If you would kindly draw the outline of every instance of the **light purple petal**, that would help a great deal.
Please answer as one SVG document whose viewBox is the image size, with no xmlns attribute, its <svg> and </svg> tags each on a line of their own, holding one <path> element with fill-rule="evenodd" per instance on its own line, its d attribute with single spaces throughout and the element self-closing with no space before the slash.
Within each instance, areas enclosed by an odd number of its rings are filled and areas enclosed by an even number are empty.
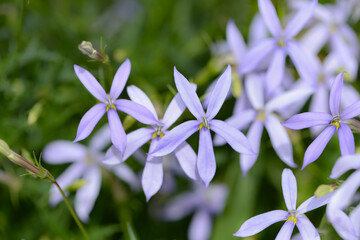
<svg viewBox="0 0 360 240">
<path fill-rule="evenodd" d="M 280 122 L 275 116 L 271 114 L 267 114 L 266 117 L 265 126 L 269 135 L 272 144 L 275 151 L 281 160 L 289 166 L 291 167 L 295 167 L 298 166 L 294 163 L 293 158 L 293 154 L 292 145 L 289 137 L 285 129 L 280 123 Z"/>
<path fill-rule="evenodd" d="M 275 239 L 276 240 L 290 240 L 293 230 L 295 226 L 295 225 L 293 221 L 286 221 L 280 230 Z"/>
<path fill-rule="evenodd" d="M 226 32 L 226 36 L 227 42 L 238 63 L 240 63 L 246 51 L 246 45 L 244 41 L 243 37 L 238 29 L 235 24 L 233 20 L 229 20 L 227 25 Z"/>
<path fill-rule="evenodd" d="M 182 143 L 189 137 L 199 129 L 199 125 L 200 125 L 199 121 L 195 120 L 190 120 L 179 125 L 174 128 L 163 137 L 153 152 L 149 152 L 150 155 L 157 156 L 164 156 L 172 152 Z"/>
<path fill-rule="evenodd" d="M 327 204 L 330 200 L 333 195 L 332 192 L 321 197 L 314 197 L 316 196 L 311 197 L 302 203 L 297 209 L 297 211 L 298 215 L 303 214 L 307 212 L 311 211 Z"/>
<path fill-rule="evenodd" d="M 330 92 L 329 103 L 330 110 L 332 115 L 334 116 L 339 114 L 339 110 L 343 83 L 343 72 L 339 73 L 332 84 Z"/>
<path fill-rule="evenodd" d="M 196 166 L 196 162 L 197 156 L 195 152 L 192 148 L 187 142 L 184 142 L 178 146 L 175 150 L 174 153 L 182 169 L 183 169 L 187 176 L 194 180 L 198 180 L 199 178 Z"/>
<path fill-rule="evenodd" d="M 45 146 L 43 150 L 42 157 L 43 158 L 45 162 L 52 164 L 60 164 L 79 161 L 85 159 L 87 152 L 87 148 L 81 144 L 77 143 L 73 143 L 69 141 L 57 140 L 59 141 L 54 141 Z"/>
<path fill-rule="evenodd" d="M 297 130 L 321 125 L 328 125 L 331 121 L 332 116 L 330 114 L 322 112 L 307 112 L 303 113 L 297 114 L 293 116 L 286 121 L 282 123 L 283 126 L 288 128 Z"/>
<path fill-rule="evenodd" d="M 76 163 L 71 165 L 60 175 L 60 176 L 56 178 L 56 180 L 62 189 L 66 188 L 76 180 L 79 179 L 83 172 L 85 168 L 83 164 L 84 163 Z M 49 202 L 51 206 L 55 206 L 60 202 L 64 199 L 63 198 L 57 187 L 53 184 L 51 187 L 50 193 Z"/>
<path fill-rule="evenodd" d="M 224 102 L 227 95 L 230 89 L 231 85 L 231 81 L 232 77 L 231 73 L 231 69 L 230 65 L 228 65 L 224 73 L 221 74 L 221 75 L 216 82 L 216 84 L 212 91 L 211 91 L 209 99 L 209 104 L 207 108 L 206 116 L 208 120 L 210 120 L 214 118 L 219 111 Z"/>
<path fill-rule="evenodd" d="M 341 176 L 346 172 L 352 169 L 360 169 L 360 156 L 359 154 L 355 154 L 353 155 L 348 155 L 342 156 L 336 161 L 334 165 L 331 173 L 330 178 L 335 179 L 340 177 Z"/>
<path fill-rule="evenodd" d="M 252 46 L 267 38 L 268 33 L 267 28 L 260 14 L 258 12 L 253 18 L 250 24 L 248 35 L 248 45 L 251 46 Z"/>
<path fill-rule="evenodd" d="M 264 105 L 264 94 L 265 89 L 262 75 L 258 74 L 249 74 L 247 78 L 246 77 L 245 86 L 246 92 L 249 100 L 254 109 L 263 109 Z"/>
<path fill-rule="evenodd" d="M 297 217 L 297 221 L 296 225 L 303 239 L 310 240 L 320 240 L 320 238 L 319 234 L 317 230 L 311 222 L 305 217 Z"/>
<path fill-rule="evenodd" d="M 215 215 L 222 213 L 223 210 L 225 206 L 227 197 L 229 193 L 229 190 L 225 184 L 213 183 L 215 184 L 210 185 L 209 188 L 204 189 L 205 193 L 201 192 L 200 193 L 202 199 L 203 197 L 203 204 L 205 204 L 208 211 Z"/>
<path fill-rule="evenodd" d="M 340 58 L 341 62 L 345 65 L 346 69 L 349 69 L 349 72 L 354 74 L 355 73 L 356 75 L 356 70 L 358 66 L 358 62 L 356 58 L 352 53 L 353 49 L 347 46 L 343 38 L 337 34 L 333 34 L 331 38 L 332 42 L 333 47 L 334 46 L 336 54 Z"/>
<path fill-rule="evenodd" d="M 243 74 L 253 71 L 259 64 L 264 57 L 266 56 L 276 48 L 276 40 L 274 39 L 266 39 L 256 45 L 252 48 L 244 55 L 243 60 L 240 65 L 240 73 Z"/>
<path fill-rule="evenodd" d="M 262 121 L 258 120 L 256 120 L 250 127 L 248 131 L 247 135 L 249 142 L 252 147 L 253 151 L 257 154 L 254 155 L 240 154 L 240 165 L 242 172 L 243 177 L 244 177 L 248 174 L 247 173 L 253 165 L 257 159 L 260 147 L 261 138 L 264 126 Z"/>
<path fill-rule="evenodd" d="M 360 204 L 358 204 L 357 207 L 356 207 L 350 212 L 349 217 L 351 219 L 351 223 L 352 222 L 355 229 L 356 231 L 357 229 L 357 235 L 360 236 Z"/>
<path fill-rule="evenodd" d="M 297 193 L 297 184 L 296 179 L 293 173 L 290 169 L 284 169 L 282 173 L 282 187 L 284 199 L 287 207 L 289 211 L 294 210 L 296 209 Z"/>
<path fill-rule="evenodd" d="M 332 225 L 338 234 L 342 239 L 351 240 L 358 240 L 359 238 L 355 228 L 354 227 L 350 219 L 344 212 L 337 208 L 333 209 L 329 211 L 330 208 L 328 206 L 327 211 L 327 219 Z"/>
<path fill-rule="evenodd" d="M 107 124 L 103 126 L 94 134 L 89 143 L 89 147 L 91 150 L 100 152 L 104 150 L 104 148 L 108 146 L 111 142 L 110 132 L 110 128 L 108 124 Z"/>
<path fill-rule="evenodd" d="M 89 220 L 89 215 L 93 207 L 98 196 L 100 191 L 101 181 L 101 170 L 97 166 L 93 166 L 86 171 L 83 179 L 88 183 L 82 187 L 77 191 L 75 199 L 75 204 L 74 202 L 76 212 L 80 220 L 84 222 L 88 222 Z"/>
<path fill-rule="evenodd" d="M 299 43 L 313 53 L 317 54 L 323 47 L 328 40 L 329 38 L 329 33 L 328 28 L 326 24 L 321 23 L 315 25 L 309 29 L 307 31 L 300 40 Z"/>
<path fill-rule="evenodd" d="M 328 87 L 324 84 L 324 85 L 319 86 L 314 93 L 311 100 L 309 110 L 311 112 L 324 112 L 328 113 L 329 111 L 329 91 Z"/>
<path fill-rule="evenodd" d="M 141 187 L 140 180 L 137 174 L 135 174 L 131 168 L 125 164 L 121 164 L 117 166 L 112 166 L 110 170 L 120 179 L 125 182 L 130 186 L 132 190 L 137 192 L 140 188 Z"/>
<path fill-rule="evenodd" d="M 194 192 L 186 192 L 186 193 L 178 195 L 172 199 L 165 205 L 163 213 L 163 218 L 167 220 L 174 221 L 178 220 L 190 214 L 195 208 L 201 204 L 202 204 L 201 200 L 198 195 L 193 193 Z"/>
<path fill-rule="evenodd" d="M 127 135 L 127 141 L 126 146 L 122 160 L 123 162 L 127 159 L 137 150 L 143 145 L 151 139 L 155 131 L 154 129 L 150 128 L 141 128 L 132 132 Z"/>
<path fill-rule="evenodd" d="M 211 135 L 209 129 L 208 129 L 204 127 L 200 129 L 200 132 L 198 152 L 197 166 L 199 175 L 207 187 L 214 176 L 215 175 L 216 167 L 215 157 L 212 142 Z"/>
<path fill-rule="evenodd" d="M 117 165 L 123 162 L 123 157 L 119 150 L 113 145 L 106 151 L 105 155 L 102 160 L 102 163 L 106 165 L 106 166 L 110 166 Z"/>
<path fill-rule="evenodd" d="M 162 185 L 163 181 L 163 170 L 162 157 L 156 157 L 148 156 L 144 169 L 142 177 L 142 185 L 144 192 L 146 196 L 146 200 L 149 201 L 152 196 L 158 192 Z M 152 151 L 155 148 L 158 143 L 158 138 L 154 138 L 151 143 L 150 146 L 150 150 L 148 151 Z"/>
<path fill-rule="evenodd" d="M 113 144 L 120 152 L 122 154 L 124 153 L 126 145 L 126 134 L 123 127 L 119 117 L 117 111 L 113 109 L 109 109 L 107 113 L 108 117 L 109 124 L 111 131 L 111 140 Z"/>
<path fill-rule="evenodd" d="M 114 100 L 118 98 L 123 90 L 129 76 L 131 68 L 131 64 L 129 59 L 126 59 L 120 66 L 117 71 L 114 77 L 110 91 L 110 98 L 112 98 Z"/>
<path fill-rule="evenodd" d="M 271 1 L 269 0 L 258 0 L 258 4 L 261 15 L 268 29 L 274 37 L 278 37 L 280 36 L 282 32 L 282 28 L 278 17 L 275 9 Z"/>
<path fill-rule="evenodd" d="M 123 99 L 119 99 L 114 102 L 114 106 L 115 105 L 117 110 L 124 112 L 129 115 L 136 119 L 138 121 L 144 124 L 152 125 L 156 125 L 161 124 L 147 108 L 142 105 L 139 104 L 129 100 Z"/>
<path fill-rule="evenodd" d="M 267 96 L 270 96 L 273 92 L 273 91 L 279 87 L 282 81 L 284 76 L 285 66 L 285 61 L 286 53 L 284 49 L 282 48 L 277 48 L 275 51 L 273 56 L 268 70 L 267 71 L 265 79 Z"/>
<path fill-rule="evenodd" d="M 151 101 L 145 93 L 139 88 L 133 85 L 127 87 L 127 92 L 129 97 L 132 101 L 144 106 L 145 107 L 151 112 L 156 120 L 158 120 L 158 117 L 154 106 Z"/>
<path fill-rule="evenodd" d="M 302 168 L 303 169 L 309 164 L 313 162 L 318 159 L 318 158 L 321 154 L 329 141 L 334 134 L 336 130 L 336 126 L 331 125 L 327 127 L 318 135 L 318 136 L 308 147 L 305 153 L 304 160 L 304 162 Z"/>
<path fill-rule="evenodd" d="M 82 140 L 89 136 L 90 134 L 93 130 L 96 125 L 105 113 L 106 111 L 106 105 L 102 103 L 99 103 L 94 106 L 89 110 L 84 115 L 81 120 L 77 131 L 77 135 L 74 141 L 75 142 Z"/>
<path fill-rule="evenodd" d="M 189 110 L 194 116 L 197 120 L 201 121 L 202 117 L 204 117 L 205 113 L 202 106 L 200 101 L 194 89 L 191 85 L 189 81 L 174 67 L 174 76 L 176 87 L 182 99 Z"/>
<path fill-rule="evenodd" d="M 244 134 L 224 121 L 218 120 L 214 120 L 214 119 L 209 122 L 210 129 L 219 135 L 226 140 L 227 143 L 236 151 L 240 153 L 249 154 L 254 154 L 253 150 Z"/>
<path fill-rule="evenodd" d="M 287 25 L 285 29 L 284 34 L 286 39 L 291 39 L 297 35 L 303 28 L 305 24 L 309 21 L 316 6 L 318 1 L 317 0 L 313 0 L 311 3 L 307 4 L 298 11 L 297 13 Z"/>
<path fill-rule="evenodd" d="M 251 218 L 244 222 L 240 228 L 234 235 L 235 236 L 242 237 L 246 237 L 254 235 L 271 225 L 277 222 L 286 220 L 290 214 L 286 211 L 282 210 L 274 210 L 269 212 L 261 214 Z"/>
<path fill-rule="evenodd" d="M 342 91 L 341 104 L 342 109 L 344 109 L 344 110 L 348 107 L 349 107 L 356 102 L 360 100 L 360 95 L 356 88 L 355 88 L 350 84 L 344 83 Z M 355 112 L 356 110 L 358 114 L 359 112 L 359 111 L 356 107 Z M 343 115 L 343 114 L 344 113 L 340 114 Z M 354 105 L 353 107 L 355 107 Z"/>
<path fill-rule="evenodd" d="M 74 68 L 75 72 L 79 79 L 86 88 L 93 96 L 99 100 L 99 101 L 104 102 L 107 100 L 107 95 L 106 93 L 100 84 L 93 76 L 91 73 L 79 66 L 75 65 L 74 64 Z"/>
<path fill-rule="evenodd" d="M 212 219 L 210 213 L 205 209 L 207 208 L 202 208 L 196 212 L 192 218 L 191 222 L 189 226 L 188 235 L 188 239 L 191 240 L 208 240 L 211 234 L 212 230 Z"/>
<path fill-rule="evenodd" d="M 181 98 L 182 97 L 178 94 L 177 93 L 170 103 L 163 117 L 162 121 L 164 124 L 164 129 L 166 129 L 168 128 L 179 118 L 186 108 L 186 106 Z"/>
<path fill-rule="evenodd" d="M 340 123 L 340 127 L 338 128 L 338 132 L 339 142 L 340 146 L 341 154 L 344 155 L 354 154 L 355 152 L 354 137 L 351 130 L 349 126 L 348 126 L 344 123 Z"/>
<path fill-rule="evenodd" d="M 346 120 L 356 117 L 359 115 L 360 115 L 360 101 L 356 101 L 356 102 L 349 106 L 346 109 L 345 108 L 341 114 L 341 120 L 345 121 Z"/>
</svg>

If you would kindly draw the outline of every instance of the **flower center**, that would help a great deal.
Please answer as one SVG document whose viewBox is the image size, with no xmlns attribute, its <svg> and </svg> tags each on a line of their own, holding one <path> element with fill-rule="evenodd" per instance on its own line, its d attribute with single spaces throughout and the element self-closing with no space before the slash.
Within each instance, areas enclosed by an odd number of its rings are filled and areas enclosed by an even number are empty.
<svg viewBox="0 0 360 240">
<path fill-rule="evenodd" d="M 116 110 L 116 108 L 114 104 L 114 100 L 108 95 L 108 97 L 105 103 L 106 103 L 107 107 L 106 108 L 107 112 L 110 108 L 112 108 Z"/>
<path fill-rule="evenodd" d="M 331 122 L 329 125 L 333 125 L 336 127 L 336 131 L 340 126 L 340 122 L 341 118 L 340 115 L 336 115 L 332 117 Z"/>
<path fill-rule="evenodd" d="M 324 83 L 325 81 L 325 76 L 322 74 L 318 74 L 316 80 L 317 83 L 320 84 Z"/>
<path fill-rule="evenodd" d="M 163 131 L 163 127 L 161 125 L 157 125 L 155 129 L 155 131 L 152 137 L 152 139 L 156 137 L 158 137 L 162 138 L 164 136 Z"/>
<path fill-rule="evenodd" d="M 282 33 L 281 35 L 277 40 L 277 47 L 280 47 L 285 48 L 286 46 L 286 41 L 284 36 L 283 35 Z"/>
<path fill-rule="evenodd" d="M 258 110 L 257 109 L 258 114 L 255 120 L 259 120 L 263 122 L 265 122 L 266 119 L 266 115 L 264 110 L 262 109 Z"/>
<path fill-rule="evenodd" d="M 199 130 L 203 128 L 204 127 L 208 128 L 209 129 L 210 129 L 208 119 L 204 116 L 201 121 L 200 125 L 199 126 Z"/>
<path fill-rule="evenodd" d="M 288 221 L 293 221 L 295 225 L 297 222 L 297 210 L 290 210 L 289 213 L 290 216 L 285 220 Z"/>
</svg>

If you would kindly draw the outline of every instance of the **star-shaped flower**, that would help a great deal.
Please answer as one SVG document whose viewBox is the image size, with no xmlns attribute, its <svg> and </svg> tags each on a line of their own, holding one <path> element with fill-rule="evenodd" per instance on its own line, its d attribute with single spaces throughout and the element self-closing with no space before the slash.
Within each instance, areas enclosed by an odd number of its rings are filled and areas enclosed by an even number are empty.
<svg viewBox="0 0 360 240">
<path fill-rule="evenodd" d="M 210 95 L 208 107 L 206 114 L 194 89 L 185 77 L 174 68 L 175 84 L 182 99 L 189 110 L 193 114 L 197 120 L 192 120 L 184 122 L 173 129 L 162 138 L 154 150 L 149 153 L 152 156 L 157 157 L 166 155 L 172 152 L 189 137 L 198 130 L 200 131 L 197 165 L 199 176 L 207 186 L 214 176 L 216 168 L 215 158 L 210 131 L 211 129 L 226 140 L 232 148 L 238 152 L 249 154 L 254 154 L 252 149 L 246 137 L 239 131 L 225 122 L 213 119 L 219 111 L 225 99 L 231 84 L 231 68 L 229 65 L 224 73 L 219 78 L 215 86 Z"/>
<path fill-rule="evenodd" d="M 110 94 L 106 94 L 105 90 L 101 86 L 91 73 L 77 65 L 74 65 L 74 69 L 77 76 L 90 93 L 101 102 L 92 107 L 82 118 L 79 125 L 75 142 L 82 140 L 89 136 L 98 122 L 106 112 L 107 114 L 111 131 L 111 140 L 115 147 L 122 153 L 124 152 L 126 144 L 126 135 L 117 112 L 117 110 L 127 113 L 139 121 L 145 124 L 159 124 L 150 111 L 140 104 L 124 99 L 117 99 L 120 95 L 127 81 L 131 69 L 130 61 L 127 59 L 119 68 L 116 73 L 110 90 Z"/>
<path fill-rule="evenodd" d="M 354 141 L 354 137 L 350 128 L 348 125 L 350 120 L 360 114 L 360 101 L 357 101 L 346 108 L 340 113 L 340 104 L 343 82 L 343 72 L 337 76 L 332 85 L 329 100 L 329 105 L 331 114 L 322 112 L 307 112 L 294 115 L 282 124 L 288 128 L 297 130 L 322 125 L 327 126 L 308 147 L 305 153 L 303 166 L 302 169 L 317 159 L 321 154 L 335 132 L 338 131 L 339 140 L 341 155 L 354 154 L 355 150 Z"/>
<path fill-rule="evenodd" d="M 282 187 L 284 198 L 288 211 L 280 210 L 275 210 L 255 216 L 244 222 L 240 228 L 233 236 L 246 237 L 251 236 L 261 231 L 274 223 L 281 221 L 286 221 L 277 236 L 275 240 L 290 240 L 293 230 L 296 225 L 303 239 L 310 240 L 321 240 L 317 230 L 305 215 L 305 213 L 312 210 L 320 207 L 328 203 L 332 193 L 326 195 L 318 198 L 314 196 L 308 199 L 297 208 L 296 209 L 297 193 L 297 184 L 295 176 L 290 169 L 284 169 L 282 175 Z"/>
</svg>

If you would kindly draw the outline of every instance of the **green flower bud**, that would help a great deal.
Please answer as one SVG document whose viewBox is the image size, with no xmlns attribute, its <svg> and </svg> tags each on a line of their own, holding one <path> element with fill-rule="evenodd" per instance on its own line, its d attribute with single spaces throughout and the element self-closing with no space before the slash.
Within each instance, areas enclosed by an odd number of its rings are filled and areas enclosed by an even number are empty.
<svg viewBox="0 0 360 240">
<path fill-rule="evenodd" d="M 78 49 L 84 54 L 95 60 L 104 61 L 105 59 L 105 57 L 99 52 L 95 49 L 93 47 L 92 43 L 87 41 L 82 41 L 81 44 L 78 45 Z"/>
</svg>

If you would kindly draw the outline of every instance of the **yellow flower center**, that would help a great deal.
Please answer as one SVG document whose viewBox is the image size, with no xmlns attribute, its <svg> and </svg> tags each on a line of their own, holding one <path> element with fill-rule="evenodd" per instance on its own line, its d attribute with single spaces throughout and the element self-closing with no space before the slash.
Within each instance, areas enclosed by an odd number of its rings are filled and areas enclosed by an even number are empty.
<svg viewBox="0 0 360 240">
<path fill-rule="evenodd" d="M 203 116 L 202 121 L 199 126 L 199 130 L 200 130 L 204 127 L 208 128 L 209 129 L 210 129 L 209 124 L 209 123 L 206 117 L 204 117 Z"/>
</svg>

